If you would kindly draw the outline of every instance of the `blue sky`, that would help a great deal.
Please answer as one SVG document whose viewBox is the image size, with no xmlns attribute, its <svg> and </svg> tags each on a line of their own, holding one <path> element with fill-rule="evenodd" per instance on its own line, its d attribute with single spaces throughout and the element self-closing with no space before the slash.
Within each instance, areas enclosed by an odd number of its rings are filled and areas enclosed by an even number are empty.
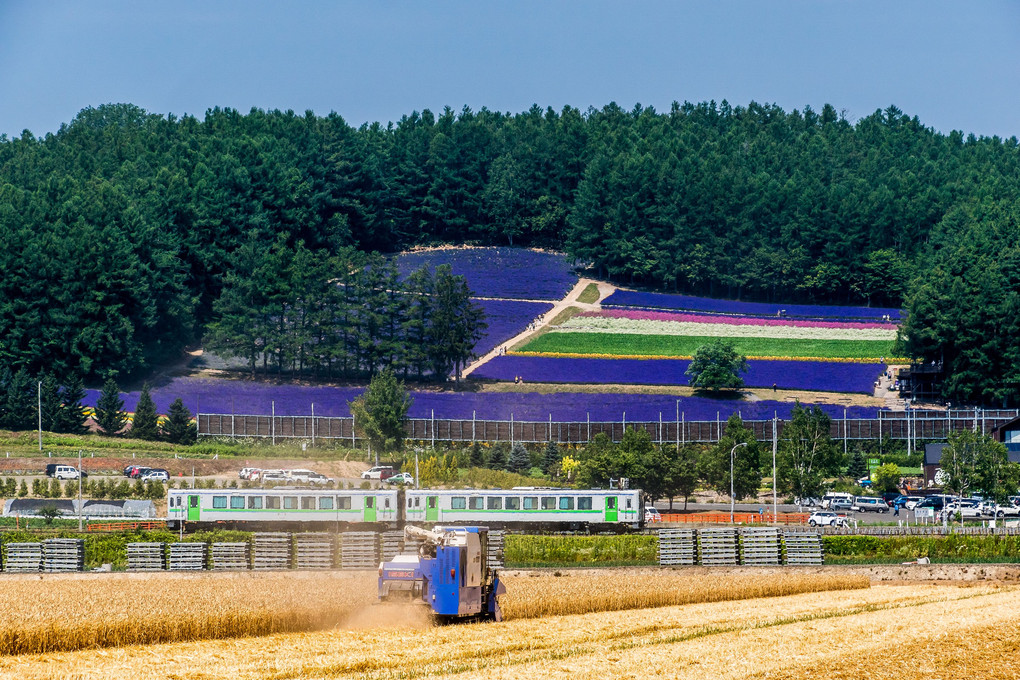
<svg viewBox="0 0 1020 680">
<path fill-rule="evenodd" d="M 830 103 L 853 120 L 893 104 L 934 128 L 1020 138 L 1020 2 L 860 1 L 571 2 L 551 0 L 403 2 L 154 2 L 0 0 L 0 134 L 52 133 L 84 107 L 126 101 L 156 113 L 203 115 L 211 107 L 294 109 L 324 115 L 335 109 L 350 123 L 396 120 L 412 110 L 472 107 L 517 112 L 532 106 L 600 107 L 613 100 L 628 110 L 637 103 L 666 111 L 673 100 L 777 103 L 787 110 Z"/>
</svg>

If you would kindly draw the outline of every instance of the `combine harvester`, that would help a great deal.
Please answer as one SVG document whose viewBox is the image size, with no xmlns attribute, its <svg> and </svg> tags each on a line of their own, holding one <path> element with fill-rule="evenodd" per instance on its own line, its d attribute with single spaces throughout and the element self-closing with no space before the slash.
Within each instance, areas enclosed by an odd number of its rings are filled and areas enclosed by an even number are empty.
<svg viewBox="0 0 1020 680">
<path fill-rule="evenodd" d="M 378 586 L 379 603 L 412 603 L 430 607 L 432 615 L 440 622 L 493 619 L 498 621 L 502 619 L 497 597 L 505 591 L 494 569 L 489 568 L 487 547 L 488 527 L 436 527 L 430 530 L 407 525 L 404 529 L 406 538 L 424 541 L 416 555 L 398 555 L 392 561 L 381 563 Z"/>
</svg>

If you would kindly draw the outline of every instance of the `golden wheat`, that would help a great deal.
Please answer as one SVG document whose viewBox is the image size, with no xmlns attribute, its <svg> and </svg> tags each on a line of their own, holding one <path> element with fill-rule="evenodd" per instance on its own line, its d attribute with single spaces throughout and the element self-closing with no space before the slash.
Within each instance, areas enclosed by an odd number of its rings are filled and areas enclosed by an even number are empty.
<svg viewBox="0 0 1020 680">
<path fill-rule="evenodd" d="M 800 593 L 867 588 L 871 585 L 867 576 L 838 572 L 806 573 L 777 569 L 765 570 L 759 569 L 735 573 L 704 570 L 621 570 L 589 570 L 565 572 L 561 575 L 507 572 L 501 578 L 508 591 L 498 598 L 504 619 L 533 618 L 555 615 L 647 608 L 788 595 Z"/>
<path fill-rule="evenodd" d="M 368 574 L 290 572 L 286 573 L 164 574 L 52 575 L 4 578 L 0 594 L 0 654 L 6 655 L 228 637 L 260 635 L 279 632 L 313 630 L 334 625 L 375 600 L 375 578 Z"/>
<path fill-rule="evenodd" d="M 965 638 L 974 624 L 987 625 L 1009 622 L 1020 602 L 1020 593 L 988 587 L 963 588 L 915 584 L 653 609 L 609 612 L 434 628 L 364 628 L 246 638 L 0 658 L 0 676 L 27 680 L 86 677 L 90 680 L 150 680 L 155 675 L 172 678 L 237 678 L 241 680 L 281 680 L 285 678 L 414 678 L 455 676 L 459 678 L 528 677 L 538 680 L 557 677 L 701 677 L 719 680 L 790 669 L 816 661 L 835 662 L 852 653 L 864 659 L 876 651 L 950 630 Z M 941 618 L 940 630 L 917 624 Z M 901 625 L 907 630 L 891 636 L 889 623 Z M 947 611 L 968 612 L 965 616 L 945 617 Z M 815 677 L 793 673 L 786 677 Z"/>
</svg>

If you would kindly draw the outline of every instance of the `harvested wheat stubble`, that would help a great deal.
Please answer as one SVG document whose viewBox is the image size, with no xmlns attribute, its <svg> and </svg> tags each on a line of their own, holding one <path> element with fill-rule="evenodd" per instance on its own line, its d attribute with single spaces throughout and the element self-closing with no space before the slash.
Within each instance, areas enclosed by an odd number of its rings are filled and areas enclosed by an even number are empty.
<svg viewBox="0 0 1020 680">
<path fill-rule="evenodd" d="M 371 574 L 305 573 L 269 574 L 243 573 L 225 574 L 90 574 L 54 577 L 6 578 L 0 591 L 0 654 L 7 655 L 267 634 L 281 632 L 315 630 L 335 625 L 375 600 L 375 576 Z"/>
<path fill-rule="evenodd" d="M 949 627 L 958 619 L 943 616 L 946 611 L 960 611 L 982 603 L 985 623 L 1009 620 L 1020 599 L 1017 594 L 988 587 L 960 588 L 914 584 L 673 607 L 552 617 L 541 619 L 439 627 L 424 630 L 415 626 L 328 631 L 114 649 L 0 658 L 0 676 L 29 680 L 81 676 L 84 668 L 90 680 L 151 680 L 156 663 L 161 677 L 266 680 L 318 678 L 527 677 L 539 680 L 555 677 L 704 677 L 713 679 L 744 677 L 765 668 L 781 668 L 824 656 L 837 659 L 849 630 L 866 632 L 873 617 L 899 620 L 914 631 L 924 631 L 915 621 L 941 616 Z M 735 655 L 758 662 L 736 673 L 727 669 Z M 895 639 L 867 637 L 866 651 L 897 643 Z M 761 638 L 775 639 L 779 651 L 762 652 Z M 966 633 L 967 618 L 959 630 Z M 816 635 L 811 628 L 826 628 Z"/>
<path fill-rule="evenodd" d="M 788 595 L 798 593 L 869 588 L 870 582 L 867 576 L 845 573 L 802 573 L 777 570 L 767 572 L 729 573 L 656 570 L 646 571 L 587 570 L 566 572 L 561 577 L 550 574 L 528 575 L 505 573 L 500 577 L 508 592 L 500 596 L 499 603 L 505 620 L 556 615 L 645 608 Z"/>
</svg>

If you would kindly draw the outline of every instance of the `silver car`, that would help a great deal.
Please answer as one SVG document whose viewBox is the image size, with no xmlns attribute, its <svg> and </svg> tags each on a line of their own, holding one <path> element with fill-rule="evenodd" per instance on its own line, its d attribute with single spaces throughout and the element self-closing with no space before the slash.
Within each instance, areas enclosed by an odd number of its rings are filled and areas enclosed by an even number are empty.
<svg viewBox="0 0 1020 680">
<path fill-rule="evenodd" d="M 835 512 L 827 511 L 818 511 L 811 514 L 807 523 L 813 527 L 820 526 L 844 527 L 848 526 L 848 521 L 846 517 Z"/>
</svg>

